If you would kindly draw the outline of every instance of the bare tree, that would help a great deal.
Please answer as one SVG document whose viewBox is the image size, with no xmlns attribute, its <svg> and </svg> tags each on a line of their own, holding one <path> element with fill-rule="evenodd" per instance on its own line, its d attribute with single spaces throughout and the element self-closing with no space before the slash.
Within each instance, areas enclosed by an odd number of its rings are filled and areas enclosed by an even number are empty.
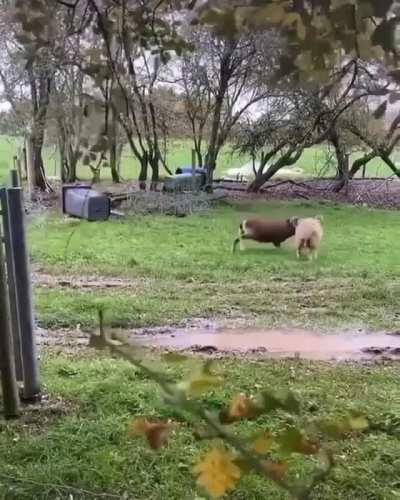
<svg viewBox="0 0 400 500">
<path fill-rule="evenodd" d="M 40 0 L 31 5 L 20 0 L 15 2 L 15 11 L 3 2 L 0 14 L 1 31 L 0 42 L 0 54 L 1 60 L 0 76 L 3 87 L 4 97 L 10 105 L 15 119 L 24 131 L 28 154 L 28 163 L 32 164 L 33 182 L 35 187 L 45 191 L 51 189 L 46 179 L 45 169 L 42 152 L 45 138 L 46 126 L 52 93 L 55 88 L 55 78 L 63 57 L 63 47 L 67 33 L 62 12 L 56 3 L 48 3 Z M 21 103 L 29 102 L 29 108 L 22 107 Z"/>
<path fill-rule="evenodd" d="M 372 132 L 370 128 L 364 124 L 358 124 L 354 123 L 347 124 L 349 130 L 367 146 L 367 151 L 364 156 L 354 161 L 350 169 L 349 174 L 350 178 L 355 176 L 361 168 L 374 158 L 380 157 L 383 161 L 397 177 L 400 177 L 400 169 L 397 168 L 391 157 L 400 140 L 400 116 L 396 116 L 387 127 L 381 122 L 382 129 L 378 132 Z"/>
<path fill-rule="evenodd" d="M 181 73 L 180 80 L 182 87 L 185 105 L 185 110 L 187 118 L 190 124 L 191 133 L 194 149 L 196 153 L 198 166 L 202 167 L 204 162 L 204 142 L 206 138 L 207 129 L 214 105 L 214 101 L 211 82 L 209 80 L 209 75 L 206 67 L 202 61 L 203 56 L 200 52 L 196 51 L 188 56 L 184 56 L 181 63 L 180 68 Z"/>
<path fill-rule="evenodd" d="M 353 161 L 352 165 L 348 169 L 348 179 L 352 178 L 374 158 L 381 158 L 396 176 L 400 176 L 400 171 L 391 159 L 392 154 L 398 145 L 400 137 L 400 114 L 397 107 L 393 106 L 397 101 L 399 83 L 388 75 L 386 69 L 379 63 L 369 64 L 355 84 L 357 91 L 365 93 L 366 97 L 354 105 L 351 110 L 342 116 L 337 128 L 343 137 L 342 143 L 356 142 L 359 149 L 363 149 L 363 155 Z M 346 184 L 341 178 L 335 190 L 341 190 Z M 383 100 L 388 93 L 393 97 L 388 101 Z"/>
<path fill-rule="evenodd" d="M 141 7 L 134 2 L 127 1 L 103 3 L 95 0 L 88 0 L 88 5 L 94 15 L 93 29 L 100 33 L 102 40 L 101 55 L 94 55 L 87 69 L 92 73 L 103 94 L 107 95 L 105 82 L 111 79 L 113 83 L 109 101 L 119 122 L 126 134 L 129 146 L 134 156 L 138 159 L 140 166 L 139 180 L 141 188 L 145 188 L 149 166 L 151 170 L 151 187 L 155 188 L 159 179 L 160 166 L 164 166 L 162 150 L 165 143 L 163 136 L 165 129 L 162 112 L 156 107 L 161 105 L 156 97 L 161 65 L 168 57 L 168 51 L 156 49 L 167 40 L 171 50 L 178 47 L 174 41 L 174 29 L 164 19 L 163 2 L 148 2 Z M 102 73 L 93 68 L 99 67 L 99 61 L 102 61 Z M 148 30 L 141 40 L 141 32 L 146 30 Z M 146 36 L 148 40 L 144 43 Z"/>
<path fill-rule="evenodd" d="M 229 138 L 236 124 L 248 113 L 254 112 L 256 105 L 262 102 L 276 92 L 272 79 L 281 49 L 278 37 L 272 31 L 254 35 L 246 34 L 236 38 L 224 38 L 204 30 L 200 29 L 189 36 L 189 40 L 194 46 L 194 52 L 186 55 L 181 66 L 181 80 L 188 118 L 192 125 L 192 136 L 199 163 L 206 165 L 208 174 L 208 184 L 211 184 L 220 151 Z M 268 75 L 264 70 L 268 66 Z M 207 141 L 206 147 L 202 146 Z"/>
<path fill-rule="evenodd" d="M 258 191 L 262 186 L 266 182 L 282 168 L 294 164 L 301 156 L 305 148 L 309 146 L 311 141 L 304 138 L 305 122 L 307 118 L 305 108 L 308 99 L 300 92 L 288 92 L 280 97 L 271 99 L 266 111 L 260 118 L 243 126 L 237 136 L 235 145 L 235 149 L 242 154 L 250 154 L 252 158 L 255 177 L 248 187 L 248 191 Z M 257 158 L 258 162 L 256 167 Z"/>
<path fill-rule="evenodd" d="M 57 126 L 57 142 L 60 158 L 61 178 L 63 182 L 74 182 L 77 178 L 77 168 L 80 157 L 80 151 L 82 135 L 84 82 L 85 76 L 75 65 L 66 65 L 59 73 L 55 79 L 54 86 L 54 90 L 52 94 L 52 104 L 51 115 L 54 119 Z"/>
<path fill-rule="evenodd" d="M 343 141 L 344 136 L 340 131 L 340 118 L 351 111 L 355 106 L 371 95 L 373 91 L 357 84 L 358 80 L 365 70 L 358 60 L 351 60 L 333 73 L 329 82 L 321 87 L 309 87 L 310 90 L 282 91 L 282 96 L 286 96 L 286 118 L 283 129 L 279 126 L 274 130 L 269 129 L 270 120 L 266 118 L 257 124 L 262 130 L 255 132 L 260 135 L 257 140 L 259 150 L 263 155 L 261 163 L 256 178 L 249 186 L 249 190 L 257 190 L 281 168 L 295 163 L 306 148 L 329 141 L 334 147 L 338 163 L 338 177 L 340 185 L 346 184 L 350 174 L 347 162 L 347 155 Z M 241 147 L 244 152 L 247 148 L 245 142 Z M 263 151 L 266 146 L 270 146 L 268 152 Z M 269 126 L 263 131 L 266 122 Z M 270 164 L 265 171 L 268 161 Z"/>
</svg>

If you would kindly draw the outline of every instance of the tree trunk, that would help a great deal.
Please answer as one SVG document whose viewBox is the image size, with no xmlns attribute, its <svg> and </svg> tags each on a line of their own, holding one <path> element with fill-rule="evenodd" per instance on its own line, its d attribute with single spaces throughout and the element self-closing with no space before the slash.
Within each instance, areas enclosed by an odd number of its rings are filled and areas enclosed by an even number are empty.
<svg viewBox="0 0 400 500">
<path fill-rule="evenodd" d="M 197 162 L 199 168 L 202 168 L 203 166 L 203 157 L 201 151 L 196 150 Z"/>
<path fill-rule="evenodd" d="M 217 146 L 218 134 L 220 126 L 221 113 L 222 109 L 223 99 L 226 89 L 221 96 L 217 96 L 216 104 L 214 110 L 213 120 L 209 146 L 205 159 L 205 165 L 207 170 L 206 185 L 210 188 L 212 187 L 213 179 L 214 172 L 216 167 L 216 162 L 218 154 Z"/>
<path fill-rule="evenodd" d="M 65 151 L 65 146 L 61 140 L 59 138 L 58 143 L 59 154 L 60 168 L 60 172 L 61 182 L 63 183 L 67 182 L 66 180 L 68 176 L 68 167 L 66 162 Z"/>
<path fill-rule="evenodd" d="M 33 120 L 31 133 L 33 156 L 33 165 L 35 173 L 34 178 L 35 187 L 43 191 L 52 191 L 51 187 L 47 181 L 43 161 L 42 154 L 47 116 L 47 112 L 50 100 L 51 84 L 51 78 L 46 75 L 40 76 L 37 80 L 35 76 L 32 65 L 29 65 L 28 70 L 33 109 Z"/>
<path fill-rule="evenodd" d="M 120 173 L 119 175 L 118 161 L 117 146 L 115 143 L 110 145 L 110 166 L 112 179 L 114 183 L 120 183 Z"/>
<path fill-rule="evenodd" d="M 120 177 L 118 165 L 118 127 L 117 118 L 113 109 L 110 105 L 109 107 L 109 112 L 111 116 L 109 127 L 109 133 L 110 155 L 110 166 L 112 179 L 114 183 L 120 183 Z"/>
<path fill-rule="evenodd" d="M 376 157 L 376 155 L 375 151 L 371 151 L 371 152 L 358 159 L 354 161 L 349 172 L 349 177 L 350 179 L 354 177 L 361 168 L 363 168 L 363 178 L 365 178 L 365 168 L 368 162 L 372 160 L 372 159 Z"/>
<path fill-rule="evenodd" d="M 58 145 L 60 157 L 60 166 L 61 170 L 60 175 L 63 183 L 72 183 L 76 181 L 76 173 L 78 158 L 78 152 L 73 149 L 71 142 L 71 138 L 73 135 L 73 131 L 65 127 L 61 117 L 58 120 Z"/>
<path fill-rule="evenodd" d="M 383 152 L 383 153 L 379 154 L 382 159 L 388 166 L 397 177 L 400 177 L 400 170 L 398 169 L 390 158 L 389 154 Z"/>
<path fill-rule="evenodd" d="M 193 143 L 193 148 L 196 154 L 197 160 L 197 166 L 201 168 L 202 166 L 203 168 L 203 156 L 201 150 L 201 143 L 202 143 L 201 139 L 198 139 L 194 138 Z"/>
<path fill-rule="evenodd" d="M 146 190 L 146 186 L 148 171 L 148 161 L 147 154 L 144 154 L 140 161 L 140 166 L 139 179 L 138 177 L 139 182 L 139 186 L 140 190 Z"/>
<path fill-rule="evenodd" d="M 66 183 L 69 182 L 69 167 L 67 159 L 67 150 L 66 139 L 64 131 L 59 127 L 58 147 L 59 151 L 60 163 L 60 175 L 62 183 Z"/>
<path fill-rule="evenodd" d="M 255 179 L 251 182 L 247 188 L 247 192 L 258 192 L 265 183 L 269 180 L 283 167 L 292 165 L 298 161 L 301 156 L 303 152 L 303 147 L 296 151 L 296 148 L 293 147 L 288 151 L 280 158 L 273 164 L 269 167 L 265 173 L 263 173 L 263 169 L 268 161 L 274 154 L 268 154 L 264 156 L 263 162 L 260 166 Z"/>
<path fill-rule="evenodd" d="M 254 180 L 248 185 L 247 190 L 248 192 L 252 192 L 254 193 L 258 192 L 265 183 L 272 178 L 275 173 L 279 171 L 284 165 L 278 160 L 275 164 L 270 167 L 265 173 L 262 173 L 262 169 L 259 170 Z"/>
<path fill-rule="evenodd" d="M 28 175 L 27 158 L 27 154 L 26 147 L 24 144 L 24 146 L 22 149 L 22 157 L 23 169 L 26 181 L 28 179 Z"/>
<path fill-rule="evenodd" d="M 92 174 L 92 181 L 91 179 L 92 184 L 100 183 L 101 179 L 100 170 L 100 168 L 98 168 L 90 167 Z"/>
<path fill-rule="evenodd" d="M 75 182 L 77 179 L 77 167 L 78 159 L 76 154 L 75 154 L 71 151 L 69 155 L 67 156 L 65 168 L 67 172 L 66 182 L 71 183 Z"/>
<path fill-rule="evenodd" d="M 216 97 L 212 120 L 210 139 L 209 145 L 205 160 L 205 165 L 207 169 L 206 187 L 210 189 L 212 188 L 213 176 L 216 165 L 220 142 L 219 137 L 221 122 L 221 117 L 222 109 L 232 71 L 231 64 L 232 56 L 236 46 L 236 42 L 233 40 L 229 41 L 220 63 L 220 79 L 218 92 Z"/>
<path fill-rule="evenodd" d="M 366 175 L 366 164 L 364 164 L 362 168 L 362 178 L 365 179 Z"/>
<path fill-rule="evenodd" d="M 349 176 L 349 157 L 344 148 L 337 132 L 334 128 L 330 135 L 329 139 L 334 147 L 337 160 L 337 178 L 338 182 L 335 187 L 333 192 L 338 192 L 344 188 L 344 187 L 348 188 Z"/>
<path fill-rule="evenodd" d="M 52 190 L 46 178 L 42 155 L 42 145 L 40 142 L 34 141 L 32 145 L 33 147 L 33 157 L 34 177 L 34 181 L 35 187 L 43 191 L 50 191 Z"/>
<path fill-rule="evenodd" d="M 25 139 L 25 146 L 24 150 L 25 154 L 25 160 L 27 180 L 29 197 L 33 201 L 35 198 L 35 175 L 33 157 L 33 148 L 32 139 L 30 135 L 28 134 Z"/>
<path fill-rule="evenodd" d="M 157 153 L 153 159 L 152 159 L 150 163 L 152 171 L 152 175 L 150 189 L 152 191 L 157 191 L 157 187 L 159 182 L 159 163 L 158 156 Z"/>
</svg>

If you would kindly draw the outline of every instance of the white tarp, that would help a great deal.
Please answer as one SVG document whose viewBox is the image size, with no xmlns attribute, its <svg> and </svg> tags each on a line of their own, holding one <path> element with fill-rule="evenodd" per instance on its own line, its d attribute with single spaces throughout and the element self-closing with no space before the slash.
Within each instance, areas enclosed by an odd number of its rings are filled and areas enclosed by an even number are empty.
<svg viewBox="0 0 400 500">
<path fill-rule="evenodd" d="M 234 180 L 238 179 L 240 180 L 251 181 L 254 177 L 253 166 L 253 162 L 250 162 L 240 167 L 232 168 L 229 169 L 223 174 L 223 178 Z M 303 180 L 307 177 L 303 169 L 299 167 L 293 166 L 284 167 L 276 173 L 273 177 L 274 180 Z M 259 162 L 256 160 L 255 165 L 256 171 L 259 166 Z M 266 172 L 267 167 L 266 165 L 265 170 Z"/>
</svg>

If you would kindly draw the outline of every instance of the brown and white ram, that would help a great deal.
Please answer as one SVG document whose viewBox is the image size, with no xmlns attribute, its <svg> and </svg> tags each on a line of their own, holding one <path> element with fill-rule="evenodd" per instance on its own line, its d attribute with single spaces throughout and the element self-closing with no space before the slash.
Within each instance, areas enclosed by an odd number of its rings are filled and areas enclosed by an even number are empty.
<svg viewBox="0 0 400 500">
<path fill-rule="evenodd" d="M 273 219 L 263 218 L 250 218 L 242 221 L 239 227 L 239 236 L 234 240 L 232 249 L 234 253 L 237 246 L 243 240 L 251 240 L 262 243 L 271 243 L 276 247 L 280 247 L 281 243 L 291 237 L 295 234 L 295 226 L 292 219 Z"/>
</svg>

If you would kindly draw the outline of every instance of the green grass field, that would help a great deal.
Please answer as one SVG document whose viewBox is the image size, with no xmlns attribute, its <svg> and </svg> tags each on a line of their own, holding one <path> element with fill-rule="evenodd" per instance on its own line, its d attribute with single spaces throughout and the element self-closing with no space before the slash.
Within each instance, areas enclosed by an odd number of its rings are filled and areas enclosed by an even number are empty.
<svg viewBox="0 0 400 500">
<path fill-rule="evenodd" d="M 180 425 L 167 447 L 157 452 L 151 451 L 143 439 L 133 439 L 128 436 L 129 423 L 138 415 L 158 416 L 179 421 L 179 414 L 161 404 L 158 389 L 125 362 L 90 356 L 72 358 L 53 353 L 42 360 L 43 379 L 52 398 L 57 398 L 55 407 L 36 412 L 21 422 L 0 423 L 0 497 L 7 499 L 110 499 L 187 500 L 206 498 L 201 491 L 197 497 L 191 466 L 204 445 L 194 440 L 185 425 Z M 313 499 L 333 500 L 396 499 L 399 493 L 399 434 L 398 417 L 400 409 L 399 366 L 362 366 L 344 365 L 340 367 L 304 362 L 254 362 L 227 360 L 216 363 L 216 368 L 223 371 L 227 382 L 224 387 L 205 396 L 205 400 L 217 407 L 238 391 L 253 391 L 255 385 L 272 388 L 288 386 L 304 400 L 300 420 L 305 418 L 341 414 L 351 410 L 366 411 L 373 422 L 381 422 L 391 429 L 391 436 L 375 429 L 356 439 L 346 440 L 335 447 L 337 466 L 330 480 L 316 490 Z M 289 499 L 286 495 L 254 474 L 240 481 L 238 490 L 226 498 L 235 500 Z M 260 421 L 261 426 L 272 429 L 285 422 L 285 414 L 275 417 L 267 417 Z M 170 368 L 170 374 L 179 378 L 188 372 L 188 367 Z M 238 426 L 244 435 L 254 432 L 254 424 L 249 423 Z M 300 477 L 306 477 L 308 469 L 300 464 L 295 468 Z"/>
<path fill-rule="evenodd" d="M 301 167 L 307 175 L 314 176 L 323 174 L 327 176 L 335 174 L 334 167 L 324 169 L 326 150 L 324 146 L 311 148 L 305 151 L 296 166 Z M 0 183 L 7 181 L 9 168 L 13 165 L 13 157 L 21 146 L 21 141 L 17 138 L 13 138 L 5 136 L 0 136 Z M 169 167 L 173 172 L 178 167 L 184 165 L 190 165 L 191 159 L 191 141 L 175 141 L 171 142 L 167 159 Z M 230 168 L 240 167 L 249 160 L 232 153 L 228 146 L 223 149 L 218 161 L 217 173 L 221 173 Z M 129 148 L 126 147 L 123 154 L 121 169 L 122 180 L 136 180 L 138 175 L 139 167 L 137 160 L 130 153 Z M 58 160 L 58 155 L 54 148 L 45 148 L 44 157 L 46 171 L 49 176 L 59 175 Z M 379 159 L 375 159 L 368 164 L 367 175 L 372 177 L 376 176 L 380 177 L 391 175 L 391 170 Z M 80 166 L 78 170 L 78 176 L 82 179 L 91 179 L 91 171 L 86 167 Z M 100 179 L 107 180 L 111 178 L 109 169 L 103 169 Z M 354 154 L 351 159 L 355 159 L 358 155 Z"/>
<path fill-rule="evenodd" d="M 250 203 L 224 204 L 211 213 L 179 219 L 162 216 L 133 216 L 120 221 L 112 220 L 102 223 L 79 221 L 67 225 L 58 215 L 36 219 L 30 226 L 31 249 L 33 261 L 50 272 L 64 274 L 107 275 L 128 277 L 137 281 L 137 287 L 128 293 L 108 290 L 96 293 L 37 288 L 37 300 L 40 321 L 45 325 L 64 326 L 78 323 L 89 325 L 93 322 L 99 303 L 104 306 L 113 325 L 139 326 L 179 321 L 191 316 L 232 316 L 249 315 L 266 324 L 312 324 L 329 327 L 345 324 L 361 324 L 377 328 L 394 326 L 397 320 L 400 264 L 400 250 L 394 228 L 398 213 L 341 206 L 281 202 L 277 203 Z M 321 214 L 325 216 L 326 236 L 319 260 L 313 263 L 298 262 L 289 244 L 280 250 L 249 244 L 250 250 L 232 255 L 231 246 L 241 218 L 254 213 L 280 216 Z"/>
<path fill-rule="evenodd" d="M 97 306 L 105 307 L 107 325 L 132 326 L 174 324 L 193 317 L 247 318 L 249 323 L 267 326 L 294 324 L 326 330 L 346 328 L 399 329 L 400 250 L 396 228 L 398 213 L 326 204 L 243 202 L 222 203 L 210 213 L 181 218 L 158 216 L 136 216 L 99 223 L 76 221 L 67 224 L 57 213 L 28 219 L 30 250 L 34 265 L 55 276 L 117 276 L 132 280 L 135 286 L 126 290 L 75 290 L 62 287 L 48 288 L 39 284 L 34 287 L 38 319 L 42 326 L 71 328 L 71 338 L 79 322 L 83 330 L 96 328 Z M 71 355 L 54 348 L 44 349 L 41 358 L 43 382 L 53 404 L 38 411 L 29 413 L 20 421 L 6 423 L 0 420 L 0 499 L 98 499 L 199 500 L 205 498 L 204 492 L 197 492 L 190 466 L 203 447 L 182 424 L 167 447 L 156 453 L 142 441 L 128 437 L 129 422 L 137 416 L 146 415 L 181 420 L 176 410 L 163 406 L 156 385 L 125 362 L 83 349 Z M 252 392 L 255 387 L 292 388 L 302 400 L 301 422 L 304 418 L 341 414 L 352 410 L 366 412 L 380 427 L 336 445 L 337 466 L 331 478 L 314 492 L 313 500 L 394 500 L 400 497 L 399 463 L 400 413 L 399 364 L 389 362 L 372 365 L 314 363 L 303 361 L 254 361 L 242 359 L 217 360 L 216 368 L 224 372 L 226 384 L 205 396 L 205 400 L 217 408 L 236 392 Z M 253 244 L 245 251 L 231 255 L 231 245 L 241 218 L 256 213 L 276 216 L 322 214 L 325 219 L 326 236 L 318 262 L 298 262 L 290 245 L 279 250 Z M 226 497 L 233 500 L 289 499 L 285 494 L 252 474 L 241 481 L 238 490 Z M 195 357 L 190 364 L 169 367 L 169 375 L 183 378 L 198 362 Z M 285 414 L 260 420 L 262 425 L 271 429 L 287 421 Z M 307 475 L 307 467 L 299 459 L 296 470 L 300 478 Z M 239 424 L 243 434 L 254 432 L 254 423 Z"/>
</svg>

